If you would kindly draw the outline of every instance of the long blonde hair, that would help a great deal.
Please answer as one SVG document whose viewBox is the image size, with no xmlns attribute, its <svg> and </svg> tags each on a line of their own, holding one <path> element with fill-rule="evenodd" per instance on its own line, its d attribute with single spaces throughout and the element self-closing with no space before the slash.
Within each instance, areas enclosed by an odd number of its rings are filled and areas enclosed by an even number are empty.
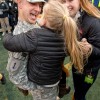
<svg viewBox="0 0 100 100">
<path fill-rule="evenodd" d="M 95 17 L 100 18 L 100 11 L 89 1 L 91 0 L 80 0 L 80 2 L 81 8 L 89 14 Z"/>
<path fill-rule="evenodd" d="M 48 1 L 50 2 L 46 3 L 43 9 L 44 16 L 43 16 L 48 22 L 50 26 L 50 28 L 55 29 L 53 30 L 60 31 L 62 33 L 63 33 L 65 41 L 65 47 L 66 47 L 69 54 L 72 62 L 79 71 L 81 72 L 83 68 L 83 54 L 82 50 L 83 51 L 81 47 L 82 47 L 81 41 L 80 43 L 77 39 L 77 26 L 75 22 L 70 16 L 68 11 L 67 8 L 64 7 L 64 5 L 57 1 L 50 1 L 52 2 Z"/>
</svg>

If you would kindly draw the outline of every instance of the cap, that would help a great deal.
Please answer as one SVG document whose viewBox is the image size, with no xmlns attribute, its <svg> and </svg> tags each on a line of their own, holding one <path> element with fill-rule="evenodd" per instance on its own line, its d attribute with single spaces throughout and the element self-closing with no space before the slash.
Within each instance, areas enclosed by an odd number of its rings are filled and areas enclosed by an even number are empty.
<svg viewBox="0 0 100 100">
<path fill-rule="evenodd" d="M 42 2 L 47 2 L 44 0 L 26 0 L 31 3 Z"/>
</svg>

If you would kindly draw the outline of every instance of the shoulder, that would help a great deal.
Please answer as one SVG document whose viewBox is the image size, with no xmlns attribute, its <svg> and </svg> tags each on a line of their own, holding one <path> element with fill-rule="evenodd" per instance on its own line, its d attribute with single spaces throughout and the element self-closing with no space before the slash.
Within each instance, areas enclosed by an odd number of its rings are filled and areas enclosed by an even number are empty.
<svg viewBox="0 0 100 100">
<path fill-rule="evenodd" d="M 89 24 L 89 27 L 94 28 L 92 29 L 100 31 L 100 19 L 92 16 L 88 16 L 87 20 L 88 18 L 87 24 Z"/>
<path fill-rule="evenodd" d="M 36 27 L 38 28 L 34 28 L 31 30 L 29 31 L 36 33 L 38 35 L 39 34 L 43 34 L 47 31 L 48 31 L 46 28 L 42 27 Z"/>
<path fill-rule="evenodd" d="M 100 19 L 92 16 L 86 13 L 85 14 L 82 18 L 82 24 L 81 22 L 82 27 L 83 27 L 87 29 L 92 28 L 92 29 L 96 29 L 97 30 L 100 26 Z"/>
<path fill-rule="evenodd" d="M 97 18 L 89 15 L 90 14 L 85 13 L 82 17 L 80 21 L 81 28 L 85 36 L 87 33 L 90 37 L 90 34 L 92 36 L 99 35 L 100 33 L 100 19 Z"/>
<path fill-rule="evenodd" d="M 32 30 L 38 34 L 36 35 L 49 37 L 55 36 L 56 32 L 53 30 L 49 28 L 45 27 L 41 27 L 39 28 L 35 28 Z"/>
<path fill-rule="evenodd" d="M 84 21 L 89 24 L 94 24 L 92 23 L 98 22 L 98 25 L 100 23 L 100 19 L 90 15 L 86 13 L 84 17 L 83 15 L 83 21 Z"/>
</svg>

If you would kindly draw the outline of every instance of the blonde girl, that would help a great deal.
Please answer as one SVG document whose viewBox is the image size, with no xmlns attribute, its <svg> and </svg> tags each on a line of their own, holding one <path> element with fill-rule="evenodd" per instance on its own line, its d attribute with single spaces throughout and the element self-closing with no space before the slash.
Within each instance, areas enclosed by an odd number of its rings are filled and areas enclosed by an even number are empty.
<svg viewBox="0 0 100 100">
<path fill-rule="evenodd" d="M 43 19 L 46 19 L 49 23 L 50 27 L 49 25 L 50 28 L 59 32 L 61 32 L 64 37 L 66 50 L 70 56 L 72 63 L 76 66 L 77 66 L 76 68 L 81 72 L 83 68 L 83 54 L 86 53 L 85 48 L 83 46 L 82 42 L 79 42 L 77 36 L 77 26 L 75 22 L 70 16 L 68 11 L 67 8 L 66 10 L 64 6 L 60 8 L 59 7 L 59 6 L 58 5 L 62 5 L 60 4 L 56 1 L 53 1 L 51 0 L 49 1 L 51 5 L 49 7 L 49 3 L 46 4 L 44 8 Z M 53 3 L 50 2 L 57 2 L 57 5 L 53 4 Z M 54 5 L 57 6 L 58 6 L 58 7 L 55 7 L 53 8 Z M 48 7 L 46 10 L 47 5 Z"/>
</svg>

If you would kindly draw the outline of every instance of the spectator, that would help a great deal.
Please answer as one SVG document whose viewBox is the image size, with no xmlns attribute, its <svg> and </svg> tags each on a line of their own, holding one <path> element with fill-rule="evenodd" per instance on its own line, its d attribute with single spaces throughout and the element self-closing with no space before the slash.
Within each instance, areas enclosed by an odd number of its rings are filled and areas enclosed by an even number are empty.
<svg viewBox="0 0 100 100">
<path fill-rule="evenodd" d="M 6 83 L 6 79 L 3 73 L 0 73 L 0 78 L 1 84 L 5 85 L 4 84 Z"/>
<path fill-rule="evenodd" d="M 17 2 L 14 0 L 6 0 L 7 4 L 8 2 L 9 8 L 9 21 L 10 25 L 12 28 L 12 33 L 13 31 L 15 26 L 16 26 L 18 19 L 18 11 Z"/>
<path fill-rule="evenodd" d="M 0 0 L 0 21 L 3 33 L 2 35 L 3 35 L 7 32 L 6 31 L 10 33 L 11 33 L 11 28 L 9 24 L 8 16 L 8 12 L 9 8 L 7 4 L 4 0 Z"/>
</svg>

